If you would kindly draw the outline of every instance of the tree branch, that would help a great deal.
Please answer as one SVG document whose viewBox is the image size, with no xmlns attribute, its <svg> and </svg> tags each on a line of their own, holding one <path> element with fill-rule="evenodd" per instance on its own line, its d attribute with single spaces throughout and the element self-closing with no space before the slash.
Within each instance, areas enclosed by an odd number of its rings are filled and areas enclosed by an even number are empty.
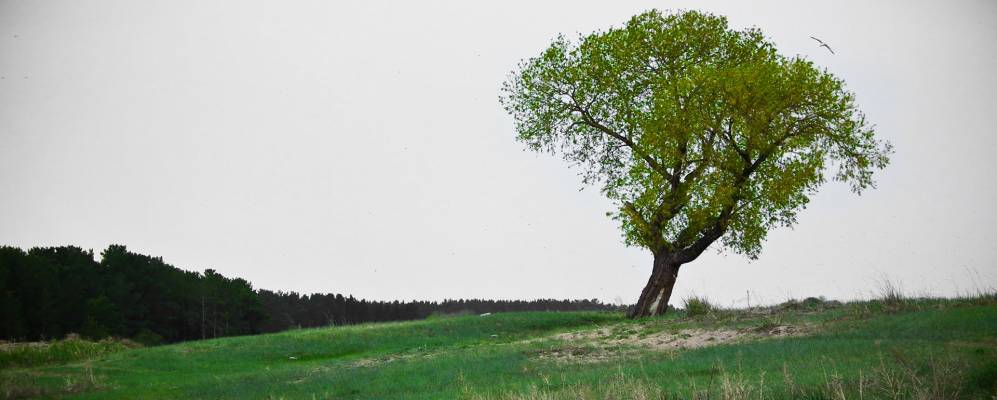
<svg viewBox="0 0 997 400">
<path fill-rule="evenodd" d="M 648 164 L 651 169 L 667 177 L 668 173 L 661 167 L 659 163 L 647 154 L 640 150 L 637 144 L 633 142 L 630 138 L 611 129 L 592 117 L 588 110 L 580 106 L 572 99 L 574 105 L 570 107 L 574 111 L 579 113 L 585 124 L 621 142 L 625 145 L 630 148 L 633 153 L 637 155 Z"/>
<path fill-rule="evenodd" d="M 645 245 L 654 252 L 661 248 L 669 246 L 660 236 L 658 229 L 650 224 L 636 208 L 633 203 L 624 201 L 622 211 L 627 214 L 642 233 L 642 239 L 647 242 Z"/>
<path fill-rule="evenodd" d="M 714 222 L 703 233 L 697 240 L 687 247 L 677 252 L 674 256 L 676 262 L 685 263 L 693 261 L 710 245 L 724 234 L 731 220 L 742 207 L 738 207 L 743 198 L 742 189 L 750 181 L 750 177 L 775 151 L 780 146 L 793 135 L 786 134 L 774 143 L 756 159 L 747 166 L 736 179 L 734 185 L 734 193 L 729 202 L 724 207 Z M 680 238 L 679 246 L 683 238 L 692 235 L 690 224 L 676 237 Z"/>
<path fill-rule="evenodd" d="M 733 120 L 730 120 L 726 129 L 721 129 L 720 133 L 720 137 L 726 140 L 728 143 L 735 151 L 743 161 L 747 164 L 751 161 L 748 153 L 740 148 L 736 142 L 732 135 L 733 124 Z"/>
</svg>

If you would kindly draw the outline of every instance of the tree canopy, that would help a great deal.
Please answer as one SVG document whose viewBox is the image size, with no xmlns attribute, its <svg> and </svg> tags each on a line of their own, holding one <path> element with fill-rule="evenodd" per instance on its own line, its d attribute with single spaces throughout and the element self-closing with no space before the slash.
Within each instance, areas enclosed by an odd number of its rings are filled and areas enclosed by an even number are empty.
<svg viewBox="0 0 997 400">
<path fill-rule="evenodd" d="M 666 14 L 653 10 L 633 17 L 624 26 L 580 36 L 576 41 L 559 35 L 541 55 L 523 61 L 504 84 L 501 102 L 516 121 L 517 138 L 533 150 L 559 154 L 581 169 L 584 184 L 599 184 L 603 193 L 619 207 L 609 214 L 620 223 L 626 244 L 646 247 L 656 255 L 667 254 L 678 264 L 692 261 L 716 240 L 725 248 L 755 259 L 770 228 L 792 225 L 812 194 L 829 178 L 849 183 L 856 193 L 874 185 L 873 171 L 887 166 L 891 145 L 878 139 L 843 81 L 801 56 L 783 57 L 758 29 L 731 30 L 725 17 L 693 11 Z"/>
</svg>

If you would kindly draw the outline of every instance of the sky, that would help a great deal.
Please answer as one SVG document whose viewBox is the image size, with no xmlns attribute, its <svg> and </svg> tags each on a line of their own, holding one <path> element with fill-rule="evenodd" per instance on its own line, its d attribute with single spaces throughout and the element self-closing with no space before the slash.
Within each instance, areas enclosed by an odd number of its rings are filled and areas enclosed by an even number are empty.
<svg viewBox="0 0 997 400">
<path fill-rule="evenodd" d="M 604 215 L 613 205 L 558 157 L 530 152 L 515 139 L 514 122 L 498 103 L 500 86 L 521 59 L 537 55 L 560 33 L 573 36 L 615 26 L 648 9 L 694 9 L 728 16 L 732 28 L 759 27 L 784 55 L 802 55 L 844 80 L 880 136 L 896 146 L 891 165 L 876 176 L 879 188 L 854 195 L 845 184 L 828 182 L 800 215 L 796 227 L 772 230 L 757 261 L 712 249 L 681 270 L 672 303 L 691 295 L 706 296 L 723 305 L 740 306 L 821 295 L 844 300 L 873 296 L 883 280 L 893 280 L 910 293 L 948 296 L 997 287 L 997 178 L 997 129 L 993 118 L 997 113 L 997 3 L 990 1 L 759 1 L 493 1 L 108 1 L 0 1 L 0 244 L 21 247 L 75 245 L 97 252 L 114 243 L 192 271 L 211 268 L 265 289 L 341 293 L 378 300 L 586 298 L 634 303 L 652 268 L 650 252 L 624 245 L 618 226 Z M 829 43 L 835 55 L 818 46 L 810 35 Z"/>
</svg>

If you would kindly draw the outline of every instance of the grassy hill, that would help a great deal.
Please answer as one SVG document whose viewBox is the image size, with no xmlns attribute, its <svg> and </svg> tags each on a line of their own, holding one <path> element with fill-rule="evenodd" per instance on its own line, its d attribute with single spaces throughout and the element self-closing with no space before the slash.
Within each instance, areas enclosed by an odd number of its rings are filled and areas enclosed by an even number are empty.
<svg viewBox="0 0 997 400">
<path fill-rule="evenodd" d="M 994 398 L 997 394 L 997 300 L 992 294 L 963 299 L 907 299 L 900 297 L 844 304 L 813 299 L 764 308 L 721 310 L 701 301 L 691 301 L 684 310 L 659 318 L 631 321 L 616 313 L 514 313 L 290 331 L 276 334 L 198 341 L 166 346 L 133 348 L 127 343 L 68 340 L 45 344 L 8 344 L 0 346 L 0 397 L 55 397 L 106 399 L 163 398 L 230 398 L 297 399 L 326 398 L 388 399 L 452 398 L 565 399 L 586 398 L 788 398 L 836 399 L 915 398 Z"/>
</svg>

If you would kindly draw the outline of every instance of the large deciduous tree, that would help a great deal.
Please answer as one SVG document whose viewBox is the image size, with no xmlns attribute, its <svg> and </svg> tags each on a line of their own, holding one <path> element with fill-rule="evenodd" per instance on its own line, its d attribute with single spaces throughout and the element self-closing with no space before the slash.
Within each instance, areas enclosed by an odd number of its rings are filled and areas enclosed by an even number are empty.
<svg viewBox="0 0 997 400">
<path fill-rule="evenodd" d="M 620 208 L 608 214 L 620 223 L 625 243 L 649 249 L 654 258 L 651 275 L 630 317 L 664 314 L 680 267 L 698 258 L 712 243 L 755 259 L 770 228 L 792 225 L 812 194 L 829 178 L 847 182 L 856 193 L 873 186 L 872 171 L 887 166 L 891 144 L 877 139 L 842 81 L 804 58 L 781 56 L 758 29 L 732 30 L 721 16 L 692 11 L 669 14 L 651 11 L 633 17 L 625 26 L 581 36 L 577 41 L 559 37 L 537 57 L 522 62 L 503 87 L 502 104 L 515 119 L 518 139 L 535 151 L 558 153 L 581 169 L 584 184 L 600 184 L 602 192 Z"/>
</svg>

